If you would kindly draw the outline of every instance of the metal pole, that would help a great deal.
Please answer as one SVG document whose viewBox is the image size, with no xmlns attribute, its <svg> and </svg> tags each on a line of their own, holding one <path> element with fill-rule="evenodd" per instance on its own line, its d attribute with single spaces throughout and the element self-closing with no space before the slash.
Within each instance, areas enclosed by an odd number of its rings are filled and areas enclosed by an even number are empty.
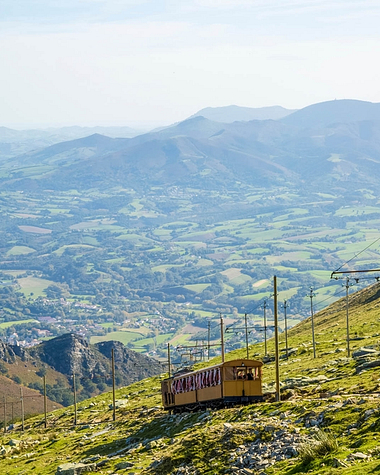
<svg viewBox="0 0 380 475">
<path fill-rule="evenodd" d="M 286 359 L 288 359 L 288 342 L 287 325 L 287 311 L 286 311 L 288 307 L 287 302 L 287 300 L 284 300 L 284 318 L 285 332 L 285 336 L 286 354 Z"/>
<path fill-rule="evenodd" d="M 247 313 L 245 313 L 245 329 L 246 345 L 246 356 L 248 360 L 249 358 L 249 354 L 248 337 L 248 332 L 247 317 Z"/>
<path fill-rule="evenodd" d="M 280 390 L 279 367 L 279 348 L 278 325 L 278 314 L 277 291 L 277 279 L 274 275 L 274 315 L 275 337 L 275 369 L 276 375 L 275 373 L 276 381 L 276 401 L 280 401 Z"/>
<path fill-rule="evenodd" d="M 167 343 L 167 350 L 168 366 L 168 376 L 170 379 L 171 375 L 171 366 L 170 349 L 170 343 Z"/>
<path fill-rule="evenodd" d="M 74 425 L 77 425 L 77 403 L 76 392 L 76 388 L 75 373 L 73 373 L 73 386 L 74 404 Z"/>
<path fill-rule="evenodd" d="M 11 422 L 13 425 L 14 417 L 14 402 L 11 402 Z"/>
<path fill-rule="evenodd" d="M 222 358 L 222 362 L 223 364 L 225 360 L 225 356 L 224 339 L 224 328 L 222 315 L 220 313 L 220 317 L 221 335 L 221 348 Z"/>
<path fill-rule="evenodd" d="M 266 311 L 266 305 L 267 303 L 265 299 L 264 304 L 264 355 L 265 357 L 268 353 L 267 352 L 267 328 Z"/>
<path fill-rule="evenodd" d="M 210 346 L 211 330 L 211 323 L 212 322 L 208 321 L 208 360 L 210 360 Z"/>
<path fill-rule="evenodd" d="M 22 426 L 22 431 L 24 431 L 24 402 L 23 393 L 23 389 L 24 388 L 20 387 L 20 391 L 21 407 Z"/>
<path fill-rule="evenodd" d="M 46 387 L 46 377 L 44 374 L 43 378 L 43 382 L 44 398 L 44 427 L 47 428 L 47 404 Z"/>
<path fill-rule="evenodd" d="M 349 287 L 349 279 L 347 276 L 346 281 L 346 322 L 347 342 L 347 356 L 350 357 L 350 343 L 349 324 L 349 293 L 348 295 Z"/>
<path fill-rule="evenodd" d="M 113 406 L 113 421 L 116 421 L 116 407 L 115 388 L 115 362 L 114 355 L 114 351 L 113 347 L 111 351 L 112 371 L 112 382 L 113 390 L 112 388 Z"/>
<path fill-rule="evenodd" d="M 4 396 L 4 433 L 6 433 L 6 396 Z"/>
<path fill-rule="evenodd" d="M 313 303 L 313 296 L 314 298 L 313 290 L 314 289 L 310 288 L 310 292 L 311 310 L 311 315 L 312 333 L 313 352 L 314 359 L 315 357 L 316 359 L 316 350 L 315 337 L 314 322 Z"/>
</svg>

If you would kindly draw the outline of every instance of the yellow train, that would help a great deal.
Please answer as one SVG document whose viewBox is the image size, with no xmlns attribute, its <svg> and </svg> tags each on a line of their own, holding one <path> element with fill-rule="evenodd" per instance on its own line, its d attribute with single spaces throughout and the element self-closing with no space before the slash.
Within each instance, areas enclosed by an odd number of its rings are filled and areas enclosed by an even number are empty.
<svg viewBox="0 0 380 475">
<path fill-rule="evenodd" d="M 192 410 L 204 407 L 219 407 L 242 403 L 254 402 L 263 400 L 262 387 L 262 361 L 244 359 L 229 361 L 213 366 L 194 371 L 177 373 L 161 382 L 162 402 L 165 409 L 175 412 L 180 412 L 186 410 Z"/>
</svg>

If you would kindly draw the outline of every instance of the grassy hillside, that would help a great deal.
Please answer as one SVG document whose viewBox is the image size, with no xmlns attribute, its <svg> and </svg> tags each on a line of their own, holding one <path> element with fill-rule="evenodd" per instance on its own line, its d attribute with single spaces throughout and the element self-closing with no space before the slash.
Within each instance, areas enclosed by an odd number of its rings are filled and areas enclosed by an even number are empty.
<svg viewBox="0 0 380 475">
<path fill-rule="evenodd" d="M 303 321 L 289 332 L 289 341 L 292 351 L 288 361 L 282 358 L 280 364 L 283 401 L 265 403 L 227 409 L 175 415 L 165 414 L 161 407 L 159 378 L 151 378 L 117 390 L 116 421 L 112 421 L 112 395 L 108 393 L 80 403 L 78 407 L 78 425 L 73 426 L 74 414 L 73 407 L 58 410 L 48 415 L 48 429 L 43 429 L 41 416 L 29 419 L 24 434 L 18 428 L 3 435 L 0 463 L 0 473 L 15 474 L 37 473 L 42 475 L 56 473 L 57 467 L 67 463 L 85 463 L 90 473 L 179 474 L 287 474 L 305 473 L 324 474 L 364 474 L 377 473 L 380 469 L 379 370 L 379 353 L 359 357 L 361 347 L 379 349 L 380 331 L 379 306 L 380 286 L 376 285 L 350 296 L 350 311 L 351 333 L 356 339 L 351 342 L 354 358 L 347 359 L 345 349 L 345 299 L 341 300 L 314 316 L 317 339 L 317 358 L 313 359 L 310 320 Z M 264 365 L 264 380 L 267 391 L 273 386 L 274 366 L 272 362 Z M 250 356 L 263 357 L 263 345 L 250 346 Z M 245 349 L 228 354 L 228 359 L 245 356 Z M 273 354 L 273 341 L 269 342 L 269 350 Z"/>
</svg>

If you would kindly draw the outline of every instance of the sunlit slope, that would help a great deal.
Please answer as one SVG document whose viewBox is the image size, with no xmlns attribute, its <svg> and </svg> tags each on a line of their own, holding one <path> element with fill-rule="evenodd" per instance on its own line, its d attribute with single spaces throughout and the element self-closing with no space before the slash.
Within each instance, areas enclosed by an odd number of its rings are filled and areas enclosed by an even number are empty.
<svg viewBox="0 0 380 475">
<path fill-rule="evenodd" d="M 159 393 L 160 378 L 150 378 L 116 391 L 116 421 L 112 421 L 112 394 L 108 393 L 80 403 L 77 411 L 78 425 L 74 426 L 74 408 L 70 407 L 48 414 L 48 428 L 44 430 L 42 416 L 28 419 L 26 433 L 20 433 L 19 428 L 2 436 L 3 447 L 0 462 L 0 473 L 15 474 L 50 474 L 61 473 L 66 463 L 84 463 L 87 473 L 184 474 L 245 474 L 265 473 L 269 475 L 307 473 L 327 475 L 334 473 L 348 475 L 363 473 L 377 473 L 380 467 L 379 372 L 377 366 L 356 371 L 363 364 L 377 361 L 378 355 L 347 359 L 345 351 L 345 301 L 344 298 L 315 316 L 317 358 L 313 359 L 310 318 L 289 331 L 289 343 L 293 349 L 288 361 L 281 359 L 280 366 L 283 395 L 287 401 L 257 404 L 229 409 L 172 415 L 163 412 Z M 379 325 L 378 311 L 380 288 L 377 284 L 350 296 L 350 311 L 351 333 L 363 339 L 350 341 L 355 356 L 358 348 L 378 345 Z M 310 451 L 310 456 L 305 456 L 303 446 L 313 447 L 316 434 L 326 434 L 330 443 Z M 273 363 L 264 364 L 264 380 L 269 387 L 273 379 Z M 250 346 L 250 356 L 263 357 L 263 344 Z M 245 356 L 245 348 L 226 355 L 227 359 Z M 273 340 L 269 340 L 269 354 L 273 354 Z M 285 385 L 295 387 L 285 390 Z"/>
</svg>

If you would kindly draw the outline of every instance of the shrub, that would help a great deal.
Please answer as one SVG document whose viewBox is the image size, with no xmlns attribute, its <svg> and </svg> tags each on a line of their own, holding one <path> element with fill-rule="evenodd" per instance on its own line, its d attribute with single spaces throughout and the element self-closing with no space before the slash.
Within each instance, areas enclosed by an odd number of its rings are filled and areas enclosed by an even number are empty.
<svg viewBox="0 0 380 475">
<path fill-rule="evenodd" d="M 306 464 L 308 464 L 317 458 L 333 452 L 338 449 L 338 442 L 332 434 L 324 432 L 320 429 L 315 435 L 314 439 L 308 441 L 301 445 L 299 449 L 299 455 L 301 460 Z"/>
</svg>

